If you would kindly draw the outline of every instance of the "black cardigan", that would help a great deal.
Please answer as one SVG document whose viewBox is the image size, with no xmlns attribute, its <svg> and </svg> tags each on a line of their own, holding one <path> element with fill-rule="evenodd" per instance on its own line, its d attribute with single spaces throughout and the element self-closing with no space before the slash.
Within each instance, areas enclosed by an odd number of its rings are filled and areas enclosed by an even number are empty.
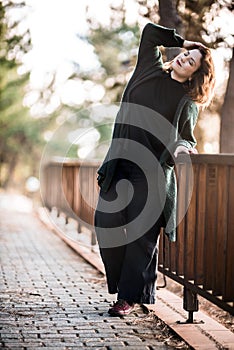
<svg viewBox="0 0 234 350">
<path fill-rule="evenodd" d="M 182 47 L 184 40 L 176 33 L 174 29 L 169 29 L 149 22 L 144 28 L 142 34 L 139 49 L 137 64 L 132 76 L 124 91 L 119 112 L 116 117 L 112 140 L 109 150 L 101 166 L 98 170 L 98 182 L 103 192 L 107 192 L 110 186 L 113 177 L 115 173 L 118 160 L 118 155 L 122 153 L 123 142 L 116 142 L 123 133 L 124 122 L 126 118 L 128 107 L 127 107 L 132 91 L 143 82 L 147 80 L 161 75 L 163 63 L 162 56 L 158 46 L 162 45 L 166 47 Z M 172 242 L 176 240 L 176 213 L 177 193 L 175 173 L 172 165 L 168 163 L 172 156 L 177 145 L 183 145 L 190 149 L 196 145 L 196 141 L 194 137 L 193 132 L 197 120 L 198 112 L 198 107 L 186 94 L 179 103 L 175 114 L 173 123 L 174 127 L 171 132 L 170 141 L 167 147 L 161 156 L 160 160 L 165 176 L 166 203 L 164 209 L 164 215 L 166 222 L 166 226 L 164 231 Z"/>
</svg>

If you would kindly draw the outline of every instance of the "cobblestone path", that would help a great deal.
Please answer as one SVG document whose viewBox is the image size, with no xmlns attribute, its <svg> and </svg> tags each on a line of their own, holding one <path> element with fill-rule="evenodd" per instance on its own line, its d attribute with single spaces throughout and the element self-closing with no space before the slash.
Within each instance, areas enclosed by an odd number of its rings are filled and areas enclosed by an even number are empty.
<svg viewBox="0 0 234 350">
<path fill-rule="evenodd" d="M 176 349 L 175 345 L 172 334 L 166 330 L 162 332 L 163 325 L 149 314 L 145 314 L 140 307 L 133 314 L 123 318 L 110 317 L 107 311 L 114 298 L 107 293 L 105 284 L 101 275 L 55 235 L 45 228 L 35 215 L 4 210 L 0 214 L 0 257 L 1 261 L 0 288 L 1 305 L 0 310 L 0 347 L 4 349 L 38 349 L 42 347 L 53 349 L 118 349 L 127 347 L 129 349 Z M 189 349 L 184 343 L 179 341 L 180 349 Z"/>
</svg>

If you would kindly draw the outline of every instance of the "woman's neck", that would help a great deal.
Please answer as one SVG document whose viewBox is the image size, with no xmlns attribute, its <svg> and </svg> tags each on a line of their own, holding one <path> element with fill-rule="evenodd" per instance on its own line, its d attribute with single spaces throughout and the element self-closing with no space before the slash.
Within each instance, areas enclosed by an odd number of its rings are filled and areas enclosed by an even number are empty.
<svg viewBox="0 0 234 350">
<path fill-rule="evenodd" d="M 170 74 L 172 79 L 177 81 L 181 83 L 183 83 L 188 79 L 182 78 L 182 77 L 177 75 L 174 70 L 173 71 L 172 69 Z"/>
</svg>

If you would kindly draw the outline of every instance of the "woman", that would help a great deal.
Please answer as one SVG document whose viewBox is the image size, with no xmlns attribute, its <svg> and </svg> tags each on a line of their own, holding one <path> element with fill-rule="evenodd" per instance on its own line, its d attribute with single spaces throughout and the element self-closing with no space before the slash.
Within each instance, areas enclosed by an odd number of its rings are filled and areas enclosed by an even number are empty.
<svg viewBox="0 0 234 350">
<path fill-rule="evenodd" d="M 162 226 L 171 241 L 175 241 L 176 223 L 176 181 L 172 163 L 173 157 L 177 157 L 178 153 L 195 153 L 196 142 L 193 133 L 198 114 L 198 107 L 208 104 L 214 87 L 214 69 L 210 51 L 200 43 L 188 41 L 176 34 L 175 30 L 148 23 L 143 31 L 140 43 L 137 63 L 133 74 L 124 92 L 120 108 L 116 120 L 111 145 L 104 162 L 98 171 L 98 183 L 101 189 L 95 215 L 95 228 L 100 248 L 100 252 L 106 271 L 108 290 L 111 294 L 118 293 L 117 300 L 108 312 L 113 316 L 121 316 L 126 315 L 133 311 L 135 303 L 155 303 L 155 283 L 157 275 L 157 244 L 160 231 Z M 159 45 L 167 47 L 179 47 L 187 49 L 176 57 L 170 62 L 163 64 Z"/>
</svg>

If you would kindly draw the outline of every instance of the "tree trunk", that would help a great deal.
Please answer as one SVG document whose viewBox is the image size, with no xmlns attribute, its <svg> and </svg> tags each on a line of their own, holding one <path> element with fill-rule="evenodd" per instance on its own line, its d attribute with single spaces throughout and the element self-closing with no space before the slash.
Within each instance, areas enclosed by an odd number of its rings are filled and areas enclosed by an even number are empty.
<svg viewBox="0 0 234 350">
<path fill-rule="evenodd" d="M 170 28 L 175 28 L 180 35 L 181 32 L 183 27 L 181 18 L 178 13 L 176 5 L 177 5 L 177 1 L 175 0 L 159 0 L 159 8 L 160 20 L 159 24 Z"/>
<path fill-rule="evenodd" d="M 177 8 L 177 1 L 175 0 L 159 0 L 159 11 L 160 19 L 159 24 L 166 27 L 176 29 L 177 33 L 183 36 L 183 25 L 182 20 L 178 13 Z M 167 48 L 166 51 L 167 60 L 169 61 L 171 60 L 180 53 L 180 49 L 178 48 Z"/>
<path fill-rule="evenodd" d="M 223 153 L 234 153 L 234 97 L 234 48 L 232 58 L 230 64 L 230 71 L 228 83 L 223 105 L 222 107 L 221 114 L 221 119 L 220 142 L 220 152 Z"/>
</svg>

